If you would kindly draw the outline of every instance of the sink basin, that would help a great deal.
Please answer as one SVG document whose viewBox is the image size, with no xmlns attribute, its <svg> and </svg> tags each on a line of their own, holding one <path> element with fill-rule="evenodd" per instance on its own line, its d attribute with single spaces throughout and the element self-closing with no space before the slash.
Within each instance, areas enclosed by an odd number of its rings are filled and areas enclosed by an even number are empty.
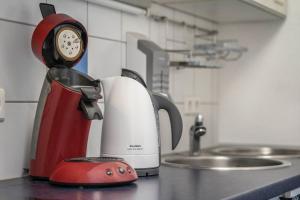
<svg viewBox="0 0 300 200">
<path fill-rule="evenodd" d="M 171 155 L 162 158 L 162 164 L 168 166 L 197 169 L 221 170 L 255 170 L 272 169 L 277 168 L 286 167 L 291 165 L 291 163 L 287 161 L 276 160 L 272 159 L 256 158 L 234 157 L 222 156 L 193 156 L 175 155 Z"/>
<path fill-rule="evenodd" d="M 236 156 L 251 157 L 272 158 L 291 158 L 300 157 L 300 149 L 285 148 L 273 147 L 265 147 L 245 146 L 225 146 L 223 147 L 217 147 L 210 149 L 209 149 L 205 152 L 210 153 L 217 155 Z"/>
</svg>

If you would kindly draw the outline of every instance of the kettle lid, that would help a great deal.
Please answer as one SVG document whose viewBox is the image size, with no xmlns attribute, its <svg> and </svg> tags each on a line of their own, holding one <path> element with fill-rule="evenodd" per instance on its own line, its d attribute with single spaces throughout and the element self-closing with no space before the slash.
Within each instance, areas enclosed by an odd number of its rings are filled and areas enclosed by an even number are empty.
<svg viewBox="0 0 300 200">
<path fill-rule="evenodd" d="M 34 55 L 45 64 L 50 68 L 53 67 L 67 67 L 71 68 L 77 63 L 78 63 L 84 54 L 87 48 L 87 44 L 88 40 L 87 32 L 83 25 L 79 22 L 73 18 L 67 15 L 63 14 L 57 14 L 53 5 L 49 4 L 41 3 L 40 6 L 41 11 L 44 18 L 37 26 L 32 36 L 32 40 L 31 44 Z"/>
</svg>

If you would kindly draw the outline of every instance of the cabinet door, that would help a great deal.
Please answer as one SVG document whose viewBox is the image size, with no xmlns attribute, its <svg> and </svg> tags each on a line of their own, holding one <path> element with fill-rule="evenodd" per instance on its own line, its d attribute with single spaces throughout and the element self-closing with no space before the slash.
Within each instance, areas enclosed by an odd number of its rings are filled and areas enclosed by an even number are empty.
<svg viewBox="0 0 300 200">
<path fill-rule="evenodd" d="M 287 0 L 250 0 L 256 5 L 271 12 L 279 14 L 285 16 L 287 11 Z M 249 2 L 250 4 L 250 1 L 246 1 Z"/>
</svg>

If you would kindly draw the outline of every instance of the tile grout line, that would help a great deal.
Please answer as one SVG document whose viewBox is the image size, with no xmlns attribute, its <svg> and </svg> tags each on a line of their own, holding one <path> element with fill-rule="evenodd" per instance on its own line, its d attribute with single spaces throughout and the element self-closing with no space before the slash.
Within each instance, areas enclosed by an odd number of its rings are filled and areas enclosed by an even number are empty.
<svg viewBox="0 0 300 200">
<path fill-rule="evenodd" d="M 92 35 L 88 35 L 89 37 L 97 39 L 105 40 L 113 42 L 123 43 L 126 44 L 126 42 L 121 40 L 112 39 L 104 37 Z"/>
<path fill-rule="evenodd" d="M 0 18 L 0 21 L 11 23 L 16 24 L 27 26 L 32 27 L 36 27 L 36 25 L 34 24 L 24 22 L 13 20 L 8 19 Z M 118 40 L 109 38 L 103 37 L 92 35 L 88 35 L 89 37 L 97 39 L 105 40 L 115 42 L 122 43 L 126 43 L 126 41 Z"/>
<path fill-rule="evenodd" d="M 15 100 L 8 100 L 4 102 L 7 103 L 38 103 L 38 101 L 25 101 L 19 100 L 21 101 L 17 100 L 13 101 Z"/>
<path fill-rule="evenodd" d="M 126 39 L 124 43 L 125 45 L 125 60 L 123 60 L 123 48 L 121 43 L 121 67 L 122 68 L 127 68 L 127 46 Z M 121 33 L 120 38 L 122 42 L 123 32 L 123 11 L 120 11 L 120 35 Z M 124 63 L 124 66 L 122 66 L 123 65 Z"/>
<path fill-rule="evenodd" d="M 15 20 L 6 19 L 4 18 L 0 18 L 0 21 L 2 21 L 16 24 L 28 26 L 32 27 L 36 27 L 36 25 L 34 24 L 23 22 Z"/>
<path fill-rule="evenodd" d="M 197 84 L 196 81 L 197 77 L 196 74 L 197 72 L 195 68 L 193 71 L 193 93 L 196 97 L 196 94 L 198 94 L 198 91 L 196 91 L 196 87 L 197 89 L 196 84 Z M 195 37 L 193 37 L 192 42 L 194 45 L 195 43 Z M 196 20 L 194 16 L 193 19 L 193 23 L 196 24 Z M 194 36 L 196 31 L 196 30 L 194 28 L 193 33 Z"/>
<path fill-rule="evenodd" d="M 86 27 L 88 33 L 89 31 L 89 16 L 88 18 L 89 14 L 88 11 L 89 13 L 89 3 L 90 2 L 86 1 L 86 18 L 87 22 Z"/>
<path fill-rule="evenodd" d="M 217 106 L 218 104 L 218 102 L 212 102 L 206 101 L 208 102 L 205 101 L 203 101 L 199 103 L 199 105 L 206 106 Z M 174 103 L 180 105 L 184 105 L 184 101 L 173 101 Z"/>
</svg>

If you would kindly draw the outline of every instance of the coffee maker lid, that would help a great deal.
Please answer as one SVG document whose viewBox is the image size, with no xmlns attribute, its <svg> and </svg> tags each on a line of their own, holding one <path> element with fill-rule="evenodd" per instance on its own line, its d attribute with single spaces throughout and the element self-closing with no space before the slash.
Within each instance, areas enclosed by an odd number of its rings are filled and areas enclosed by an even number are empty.
<svg viewBox="0 0 300 200">
<path fill-rule="evenodd" d="M 32 36 L 32 42 L 31 44 L 34 55 L 45 64 L 50 68 L 53 67 L 67 67 L 71 68 L 77 63 L 78 63 L 84 54 L 87 48 L 88 39 L 87 32 L 83 25 L 79 22 L 73 18 L 67 15 L 63 14 L 56 14 L 54 6 L 50 4 L 41 3 L 40 6 L 41 11 L 44 18 L 37 26 Z"/>
</svg>

